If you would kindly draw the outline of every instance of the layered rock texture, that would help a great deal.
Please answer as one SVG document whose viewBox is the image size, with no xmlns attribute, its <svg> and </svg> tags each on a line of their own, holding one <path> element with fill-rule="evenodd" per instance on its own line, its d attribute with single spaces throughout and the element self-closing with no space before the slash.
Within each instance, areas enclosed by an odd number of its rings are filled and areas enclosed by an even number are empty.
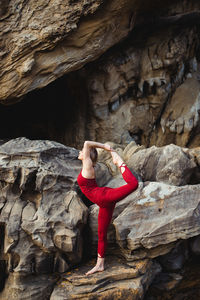
<svg viewBox="0 0 200 300">
<path fill-rule="evenodd" d="M 141 299 L 143 296 L 146 289 L 149 285 L 152 279 L 160 270 L 160 266 L 154 262 L 154 264 L 147 260 L 128 263 L 116 257 L 108 257 L 107 269 L 101 274 L 98 273 L 89 278 L 83 276 L 84 273 L 91 265 L 94 261 L 91 262 L 77 270 L 65 274 L 60 281 L 54 290 L 51 296 L 50 300 L 65 299 L 119 299 L 117 300 L 126 299 Z"/>
<path fill-rule="evenodd" d="M 191 299 L 199 298 L 199 281 L 193 279 L 199 263 L 200 247 L 200 71 L 200 0 L 168 0 L 163 2 L 155 0 L 60 0 L 52 1 L 14 0 L 6 1 L 0 0 L 0 218 L 0 300 L 77 299 L 142 299 L 148 300 L 176 299 L 176 291 L 180 300 L 187 287 L 186 298 Z M 111 145 L 120 154 L 139 180 L 139 188 L 116 206 L 108 234 L 108 256 L 105 272 L 86 278 L 84 273 L 95 263 L 91 256 L 96 256 L 98 207 L 90 203 L 81 193 L 75 181 L 82 165 L 76 158 L 86 138 L 102 142 L 110 141 Z M 99 161 L 96 167 L 96 177 L 99 185 L 114 187 L 124 184 L 121 174 L 105 151 L 99 150 Z M 187 279 L 191 273 L 192 283 Z M 191 287 L 195 288 L 196 294 L 191 291 Z"/>
<path fill-rule="evenodd" d="M 86 277 L 85 273 L 96 261 L 85 260 L 94 255 L 96 258 L 97 244 L 97 227 L 98 205 L 91 205 L 88 210 L 85 200 L 76 183 L 76 179 L 81 167 L 77 150 L 52 141 L 29 140 L 25 138 L 19 138 L 3 143 L 0 147 L 0 174 L 1 178 L 0 219 L 0 257 L 1 285 L 0 299 L 53 299 L 142 299 L 155 278 L 160 278 L 158 274 L 162 274 L 163 286 L 169 285 L 171 289 L 181 283 L 184 276 L 180 271 L 191 256 L 200 255 L 200 245 L 199 241 L 200 233 L 200 186 L 197 182 L 199 177 L 199 148 L 190 149 L 178 147 L 173 144 L 159 148 L 154 146 L 146 149 L 142 149 L 132 142 L 126 147 L 111 143 L 118 151 L 139 179 L 139 188 L 123 200 L 117 203 L 108 233 L 108 244 L 106 266 L 105 272 L 99 273 L 93 276 Z M 99 150 L 99 162 L 96 168 L 97 181 L 100 186 L 106 186 L 115 187 L 124 184 L 123 178 L 110 159 L 109 153 Z M 181 169 L 182 173 L 177 172 Z"/>
<path fill-rule="evenodd" d="M 2 268 L 1 270 L 2 280 L 8 276 L 4 290 L 1 295 L 1 299 L 7 299 L 10 293 L 14 300 L 14 295 L 19 299 L 29 299 L 33 296 L 37 299 L 45 299 L 50 291 L 53 280 L 47 274 L 67 271 L 71 266 L 81 261 L 82 257 L 82 229 L 87 220 L 88 209 L 80 199 L 75 190 L 76 177 L 80 169 L 80 164 L 77 160 L 77 150 L 65 146 L 54 142 L 44 141 L 31 141 L 24 138 L 19 139 L 3 144 L 0 148 L 0 174 L 1 190 L 0 207 L 1 211 L 0 220 L 1 227 L 5 229 L 1 231 L 1 254 Z M 33 285 L 33 289 L 28 289 L 31 281 Z"/>
<path fill-rule="evenodd" d="M 199 77 L 199 25 L 200 6 L 197 0 L 173 1 L 169 0 L 162 4 L 158 1 L 119 0 L 99 1 L 86 0 L 78 1 L 26 1 L 14 1 L 2 2 L 0 17 L 1 21 L 0 40 L 1 69 L 0 74 L 0 103 L 6 105 L 24 100 L 22 105 L 15 106 L 16 114 L 12 113 L 13 123 L 16 115 L 22 116 L 15 121 L 19 123 L 18 128 L 7 127 L 2 130 L 2 138 L 25 136 L 31 138 L 52 139 L 67 145 L 80 148 L 85 138 L 104 141 L 108 140 L 118 143 L 128 143 L 133 140 L 146 146 L 155 145 L 159 146 L 174 143 L 180 146 L 195 147 L 200 144 L 199 129 L 200 92 Z M 3 125 L 13 109 L 0 106 L 0 115 Z M 30 107 L 36 112 L 37 117 L 23 118 Z M 54 82 L 54 83 L 39 92 L 34 92 Z M 55 118 L 55 109 L 60 118 Z M 35 106 L 41 107 L 38 111 Z M 61 80 L 54 81 L 63 76 Z"/>
<path fill-rule="evenodd" d="M 174 143 L 181 146 L 195 146 L 199 145 L 199 92 L 200 88 L 199 79 L 199 71 L 196 48 L 199 44 L 199 35 L 196 26 L 181 26 L 180 28 L 176 25 L 169 28 L 164 26 L 159 27 L 159 22 L 153 26 L 154 31 L 150 33 L 150 27 L 152 30 L 152 25 L 147 23 L 137 29 L 137 26 L 127 42 L 104 56 L 96 65 L 95 70 L 90 67 L 88 88 L 93 110 L 91 135 L 93 139 L 103 139 L 112 140 L 118 143 L 129 141 L 133 139 L 140 143 L 150 146 L 155 144 L 160 146 L 171 143 Z"/>
<path fill-rule="evenodd" d="M 43 87 L 52 81 L 66 73 L 75 70 L 79 68 L 88 62 L 98 57 L 110 47 L 118 42 L 127 35 L 132 28 L 130 20 L 134 7 L 132 1 L 128 0 L 122 1 L 117 0 L 111 1 L 97 0 L 99 1 L 87 0 L 77 1 L 69 0 L 52 2 L 40 1 L 35 2 L 31 0 L 25 3 L 20 0 L 16 1 L 15 0 L 3 3 L 0 14 L 1 22 L 1 65 L 0 84 L 1 88 L 0 97 L 1 101 L 5 101 L 15 97 L 19 97 L 34 89 Z"/>
</svg>

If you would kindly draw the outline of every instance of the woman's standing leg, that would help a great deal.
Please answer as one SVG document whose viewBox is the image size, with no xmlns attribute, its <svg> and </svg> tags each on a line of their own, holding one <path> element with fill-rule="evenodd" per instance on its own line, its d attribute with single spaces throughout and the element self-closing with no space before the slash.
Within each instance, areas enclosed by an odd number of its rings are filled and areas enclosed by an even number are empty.
<svg viewBox="0 0 200 300">
<path fill-rule="evenodd" d="M 106 252 L 107 242 L 107 233 L 108 227 L 111 221 L 113 212 L 115 205 L 116 204 L 113 204 L 103 208 L 101 207 L 99 208 L 98 221 L 98 249 L 97 262 L 94 268 L 93 268 L 85 274 L 88 275 L 93 274 L 93 273 L 102 271 L 104 270 L 105 250 Z"/>
</svg>

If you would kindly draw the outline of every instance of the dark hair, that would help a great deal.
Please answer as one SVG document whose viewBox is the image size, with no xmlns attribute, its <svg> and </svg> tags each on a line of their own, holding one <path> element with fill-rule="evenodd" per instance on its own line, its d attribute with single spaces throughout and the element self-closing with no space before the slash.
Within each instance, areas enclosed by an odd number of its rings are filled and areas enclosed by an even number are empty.
<svg viewBox="0 0 200 300">
<path fill-rule="evenodd" d="M 93 146 L 90 150 L 90 157 L 94 165 L 95 164 L 96 164 L 98 156 L 98 152 L 97 152 L 96 148 L 93 148 Z"/>
</svg>

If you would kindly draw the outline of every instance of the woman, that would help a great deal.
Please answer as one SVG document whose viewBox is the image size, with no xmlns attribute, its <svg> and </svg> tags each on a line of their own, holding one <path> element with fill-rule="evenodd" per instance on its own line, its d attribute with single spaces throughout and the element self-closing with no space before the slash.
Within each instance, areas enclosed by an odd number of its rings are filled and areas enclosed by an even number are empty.
<svg viewBox="0 0 200 300">
<path fill-rule="evenodd" d="M 120 156 L 111 148 L 109 144 L 102 144 L 97 142 L 89 141 L 85 141 L 84 146 L 78 157 L 82 162 L 82 170 L 78 176 L 77 181 L 83 193 L 87 198 L 100 207 L 98 217 L 98 253 L 97 262 L 94 268 L 85 274 L 88 275 L 104 270 L 104 260 L 105 252 L 107 244 L 107 232 L 109 224 L 110 224 L 114 208 L 116 203 L 124 198 L 132 192 L 138 187 L 138 181 L 128 168 Z M 110 152 L 113 160 L 113 163 L 119 167 L 123 177 L 127 184 L 117 188 L 101 187 L 98 186 L 95 179 L 95 171 L 94 167 L 96 163 L 97 159 L 97 150 L 94 148 L 101 148 Z"/>
</svg>

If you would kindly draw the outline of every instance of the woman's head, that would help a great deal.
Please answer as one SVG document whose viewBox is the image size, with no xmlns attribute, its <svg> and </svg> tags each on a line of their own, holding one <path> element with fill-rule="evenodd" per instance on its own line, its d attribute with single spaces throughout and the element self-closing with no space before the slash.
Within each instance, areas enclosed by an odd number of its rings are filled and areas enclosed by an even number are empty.
<svg viewBox="0 0 200 300">
<path fill-rule="evenodd" d="M 90 157 L 93 163 L 93 165 L 95 165 L 97 161 L 98 157 L 98 153 L 95 147 L 94 149 L 93 146 L 90 150 Z M 82 149 L 79 153 L 78 159 L 83 160 L 83 151 Z"/>
</svg>

